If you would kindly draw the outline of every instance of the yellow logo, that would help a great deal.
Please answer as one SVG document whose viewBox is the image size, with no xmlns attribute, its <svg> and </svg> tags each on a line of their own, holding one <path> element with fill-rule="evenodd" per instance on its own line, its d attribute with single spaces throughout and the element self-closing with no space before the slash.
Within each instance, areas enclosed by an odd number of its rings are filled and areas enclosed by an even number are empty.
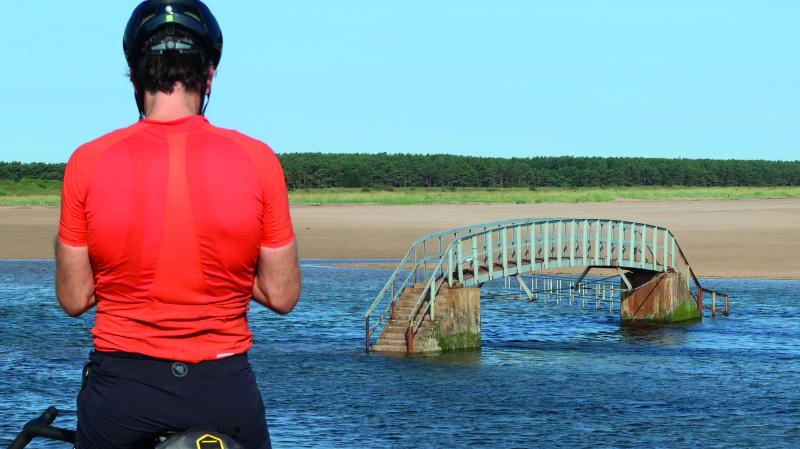
<svg viewBox="0 0 800 449">
<path fill-rule="evenodd" d="M 225 449 L 223 442 L 220 438 L 209 434 L 205 434 L 196 440 L 196 445 L 197 449 Z"/>
</svg>

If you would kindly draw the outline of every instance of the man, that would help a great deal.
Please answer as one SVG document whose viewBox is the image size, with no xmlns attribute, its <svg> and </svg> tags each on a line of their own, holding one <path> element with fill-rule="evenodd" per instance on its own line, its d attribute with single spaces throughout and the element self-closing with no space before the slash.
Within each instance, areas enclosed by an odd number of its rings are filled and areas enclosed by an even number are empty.
<svg viewBox="0 0 800 449">
<path fill-rule="evenodd" d="M 96 321 L 92 331 L 94 348 L 78 400 L 77 449 L 151 448 L 155 437 L 170 431 L 194 429 L 218 431 L 234 438 L 245 448 L 270 448 L 262 400 L 245 354 L 252 344 L 246 315 L 251 297 L 281 315 L 292 311 L 301 290 L 296 247 L 282 170 L 276 156 L 265 144 L 238 133 L 212 126 L 201 114 L 222 54 L 222 33 L 211 11 L 199 0 L 149 0 L 137 6 L 125 30 L 124 45 L 141 121 L 81 146 L 71 157 L 64 176 L 61 217 L 56 252 L 56 289 L 60 304 L 69 315 L 78 316 L 96 305 Z"/>
</svg>

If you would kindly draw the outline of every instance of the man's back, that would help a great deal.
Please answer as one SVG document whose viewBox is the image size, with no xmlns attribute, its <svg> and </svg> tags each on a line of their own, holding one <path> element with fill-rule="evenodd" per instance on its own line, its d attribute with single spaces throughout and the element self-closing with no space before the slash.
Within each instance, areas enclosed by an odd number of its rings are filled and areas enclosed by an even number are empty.
<svg viewBox="0 0 800 449">
<path fill-rule="evenodd" d="M 96 282 L 97 316 L 93 333 L 96 350 L 112 352 L 132 352 L 163 359 L 197 362 L 246 352 L 252 342 L 245 315 L 253 286 L 253 278 L 260 247 L 281 247 L 294 240 L 288 209 L 283 174 L 275 154 L 264 144 L 239 133 L 214 127 L 197 114 L 169 122 L 145 120 L 84 145 L 70 159 L 64 181 L 64 200 L 59 238 L 62 243 L 75 246 L 88 245 Z"/>
<path fill-rule="evenodd" d="M 56 293 L 64 312 L 77 317 L 96 306 L 94 343 L 77 401 L 76 448 L 81 449 L 132 449 L 152 446 L 159 435 L 193 429 L 214 429 L 233 438 L 246 449 L 268 449 L 270 444 L 261 394 L 247 357 L 252 338 L 246 321 L 250 298 L 277 313 L 287 314 L 296 306 L 302 286 L 284 179 L 277 156 L 264 144 L 233 131 L 213 127 L 202 117 L 222 55 L 223 34 L 214 15 L 201 0 L 145 0 L 133 10 L 122 38 L 140 121 L 80 147 L 69 161 L 63 182 L 61 220 L 56 251 Z"/>
</svg>

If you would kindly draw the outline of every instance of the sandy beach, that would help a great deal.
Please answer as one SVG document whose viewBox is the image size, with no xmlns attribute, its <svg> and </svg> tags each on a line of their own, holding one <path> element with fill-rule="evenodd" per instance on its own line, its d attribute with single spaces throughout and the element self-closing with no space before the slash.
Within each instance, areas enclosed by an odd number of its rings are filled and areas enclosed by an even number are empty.
<svg viewBox="0 0 800 449">
<path fill-rule="evenodd" d="M 800 199 L 786 200 L 749 200 L 671 201 L 657 202 L 623 201 L 608 203 L 553 204 L 431 205 L 397 206 L 357 205 L 293 206 L 291 211 L 300 247 L 300 258 L 375 259 L 399 259 L 413 242 L 424 233 L 488 221 L 524 217 L 581 217 L 626 219 L 664 226 L 672 230 L 699 275 L 708 277 L 787 278 L 800 279 Z M 28 207 L 24 208 L 2 207 L 0 211 L 0 259 L 43 259 L 52 257 L 53 240 L 57 229 L 59 210 L 55 208 Z"/>
</svg>

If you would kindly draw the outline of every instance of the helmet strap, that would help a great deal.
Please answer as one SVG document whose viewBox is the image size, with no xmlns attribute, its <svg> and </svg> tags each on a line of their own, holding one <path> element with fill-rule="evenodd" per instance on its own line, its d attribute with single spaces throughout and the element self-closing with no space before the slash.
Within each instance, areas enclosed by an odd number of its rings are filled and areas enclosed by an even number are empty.
<svg viewBox="0 0 800 449">
<path fill-rule="evenodd" d="M 137 107 L 139 114 L 139 120 L 143 119 L 145 118 L 144 107 L 144 95 L 140 93 L 138 88 L 133 83 L 134 91 L 134 95 Z"/>
<path fill-rule="evenodd" d="M 205 115 L 206 109 L 210 101 L 210 91 L 208 94 L 201 97 L 201 110 L 200 115 Z"/>
<path fill-rule="evenodd" d="M 211 81 L 215 73 L 215 69 L 212 65 L 209 72 L 208 78 L 204 80 L 201 86 L 201 110 L 200 114 L 204 116 L 207 106 L 210 101 L 211 93 Z"/>
<path fill-rule="evenodd" d="M 139 120 L 144 119 L 144 102 L 143 93 L 141 96 L 138 88 L 136 84 L 133 80 L 135 76 L 131 76 L 131 83 L 133 87 L 135 100 L 136 102 L 137 108 L 139 112 Z M 133 66 L 129 66 L 129 72 L 133 75 Z"/>
<path fill-rule="evenodd" d="M 139 111 L 139 120 L 144 119 L 145 117 L 144 106 L 144 102 L 143 95 L 141 95 L 137 92 L 134 93 L 138 111 Z"/>
</svg>

